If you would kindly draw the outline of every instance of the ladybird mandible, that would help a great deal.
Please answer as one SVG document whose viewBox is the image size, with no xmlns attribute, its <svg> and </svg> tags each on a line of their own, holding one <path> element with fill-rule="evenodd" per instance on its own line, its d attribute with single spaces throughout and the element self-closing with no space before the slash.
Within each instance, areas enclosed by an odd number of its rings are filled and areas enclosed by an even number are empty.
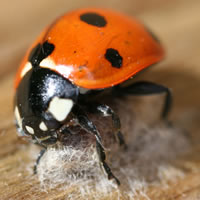
<svg viewBox="0 0 200 200">
<path fill-rule="evenodd" d="M 92 121 L 88 116 L 88 113 L 95 113 L 104 117 L 112 117 L 113 123 L 113 133 L 118 139 L 120 145 L 124 147 L 126 146 L 123 136 L 120 130 L 121 125 L 120 120 L 116 113 L 108 106 L 101 103 L 101 99 L 94 97 L 108 89 L 112 94 L 113 98 L 119 98 L 119 94 L 126 95 L 145 95 L 162 93 L 166 94 L 162 117 L 166 118 L 171 102 L 171 95 L 169 89 L 163 86 L 145 81 L 134 83 L 126 87 L 121 87 L 121 83 L 127 80 L 143 69 L 148 67 L 160 61 L 164 56 L 164 52 L 160 43 L 146 27 L 137 20 L 114 11 L 104 9 L 90 8 L 72 11 L 62 16 L 45 29 L 27 52 L 16 75 L 15 84 L 16 89 L 14 110 L 17 128 L 19 135 L 29 137 L 33 142 L 46 148 L 50 145 L 55 144 L 60 140 L 61 134 L 68 134 L 68 126 L 79 126 L 95 137 L 96 141 L 96 146 L 99 159 L 102 164 L 109 179 L 114 179 L 119 184 L 119 180 L 115 177 L 105 160 L 106 156 L 102 142 L 101 135 Z M 44 149 L 37 158 L 37 164 L 45 151 Z"/>
</svg>

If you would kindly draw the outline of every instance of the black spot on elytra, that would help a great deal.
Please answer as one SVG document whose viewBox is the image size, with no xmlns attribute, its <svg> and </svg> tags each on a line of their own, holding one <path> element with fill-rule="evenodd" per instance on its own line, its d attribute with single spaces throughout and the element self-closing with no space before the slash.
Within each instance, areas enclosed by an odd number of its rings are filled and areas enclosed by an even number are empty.
<svg viewBox="0 0 200 200">
<path fill-rule="evenodd" d="M 103 27 L 106 26 L 107 22 L 104 17 L 96 13 L 90 12 L 86 13 L 85 13 L 80 16 L 80 19 L 88 24 L 99 27 Z"/>
<path fill-rule="evenodd" d="M 122 65 L 123 59 L 120 55 L 118 51 L 112 48 L 110 48 L 106 50 L 105 58 L 110 62 L 113 67 L 120 68 Z"/>
<path fill-rule="evenodd" d="M 29 62 L 31 62 L 32 66 L 35 67 L 39 66 L 40 62 L 45 58 L 49 56 L 53 51 L 55 48 L 55 46 L 47 41 L 46 41 L 42 44 L 40 44 L 40 43 L 35 46 L 30 53 L 28 59 Z"/>
</svg>

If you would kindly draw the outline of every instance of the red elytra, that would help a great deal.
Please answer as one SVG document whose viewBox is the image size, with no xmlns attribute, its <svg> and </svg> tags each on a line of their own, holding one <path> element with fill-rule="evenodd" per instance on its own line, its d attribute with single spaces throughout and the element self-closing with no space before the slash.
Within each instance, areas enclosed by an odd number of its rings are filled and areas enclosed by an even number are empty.
<svg viewBox="0 0 200 200">
<path fill-rule="evenodd" d="M 32 49 L 39 43 L 47 41 L 55 46 L 54 51 L 40 63 L 40 67 L 50 68 L 63 76 L 79 87 L 90 89 L 98 89 L 110 87 L 118 84 L 128 79 L 133 76 L 138 72 L 147 67 L 158 62 L 163 58 L 164 54 L 163 48 L 160 44 L 144 26 L 134 18 L 129 17 L 109 10 L 103 9 L 90 8 L 86 9 L 81 9 L 67 13 L 59 18 L 52 24 L 44 30 L 28 51 L 25 56 L 18 71 L 15 82 L 15 88 L 17 88 L 20 81 L 23 77 L 23 72 L 27 62 L 28 62 L 28 57 Z M 114 54 L 112 53 L 107 56 L 106 55 L 108 49 L 113 49 L 119 54 Z M 90 19 L 89 15 L 93 15 L 97 16 L 97 22 Z M 115 59 L 120 59 L 119 63 L 115 64 Z"/>
</svg>

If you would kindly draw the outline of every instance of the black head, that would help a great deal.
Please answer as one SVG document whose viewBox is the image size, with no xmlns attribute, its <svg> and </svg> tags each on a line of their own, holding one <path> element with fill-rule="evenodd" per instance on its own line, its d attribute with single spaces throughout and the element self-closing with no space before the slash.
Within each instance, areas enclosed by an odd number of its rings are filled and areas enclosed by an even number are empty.
<svg viewBox="0 0 200 200">
<path fill-rule="evenodd" d="M 18 86 L 15 98 L 15 115 L 18 127 L 18 132 L 22 135 L 26 135 L 31 136 L 33 140 L 37 143 L 42 144 L 51 144 L 56 142 L 57 140 L 56 130 L 59 129 L 68 118 L 72 108 L 77 101 L 79 93 L 79 89 L 68 80 L 62 77 L 62 76 L 51 70 L 44 68 L 35 67 L 26 73 Z"/>
</svg>

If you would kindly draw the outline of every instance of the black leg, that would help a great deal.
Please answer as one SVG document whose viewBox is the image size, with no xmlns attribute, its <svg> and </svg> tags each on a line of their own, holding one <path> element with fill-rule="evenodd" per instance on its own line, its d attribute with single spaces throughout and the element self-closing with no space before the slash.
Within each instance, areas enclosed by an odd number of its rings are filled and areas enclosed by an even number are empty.
<svg viewBox="0 0 200 200">
<path fill-rule="evenodd" d="M 37 167 L 42 157 L 46 151 L 46 149 L 42 149 L 39 154 L 36 161 L 35 166 L 34 164 L 34 168 L 33 171 L 34 169 L 34 174 L 37 174 Z"/>
<path fill-rule="evenodd" d="M 168 88 L 161 85 L 150 82 L 144 81 L 140 81 L 142 82 L 137 82 L 130 85 L 126 87 L 123 87 L 123 88 L 119 86 L 114 88 L 114 94 L 119 95 L 128 95 L 126 94 L 139 96 L 148 95 L 161 94 L 165 93 L 166 95 L 162 113 L 161 117 L 164 119 L 166 119 L 170 110 L 172 102 L 172 96 L 170 91 Z"/>
<path fill-rule="evenodd" d="M 96 127 L 89 119 L 84 111 L 80 107 L 76 106 L 75 105 L 72 111 L 73 113 L 76 117 L 78 121 L 78 124 L 84 129 L 91 134 L 95 136 L 96 140 L 96 148 L 99 159 L 102 164 L 104 169 L 108 176 L 108 179 L 115 179 L 116 183 L 119 185 L 120 185 L 120 181 L 114 176 L 110 168 L 106 162 L 106 156 L 104 148 L 101 142 L 101 137 Z"/>
<path fill-rule="evenodd" d="M 93 113 L 97 113 L 102 115 L 103 117 L 107 117 L 111 116 L 112 118 L 113 127 L 114 131 L 114 134 L 116 138 L 119 143 L 119 145 L 123 147 L 125 149 L 127 149 L 127 146 L 124 139 L 123 135 L 120 130 L 121 129 L 121 125 L 120 120 L 118 116 L 109 106 L 102 104 L 92 104 L 94 105 L 89 105 L 88 110 Z"/>
<path fill-rule="evenodd" d="M 120 181 L 115 177 L 107 163 L 105 161 L 106 157 L 104 149 L 100 143 L 96 140 L 96 147 L 97 151 L 100 161 L 101 162 L 103 167 L 105 171 L 108 176 L 109 181 L 111 179 L 115 179 L 115 180 L 118 186 L 119 184 L 120 186 Z"/>
</svg>

